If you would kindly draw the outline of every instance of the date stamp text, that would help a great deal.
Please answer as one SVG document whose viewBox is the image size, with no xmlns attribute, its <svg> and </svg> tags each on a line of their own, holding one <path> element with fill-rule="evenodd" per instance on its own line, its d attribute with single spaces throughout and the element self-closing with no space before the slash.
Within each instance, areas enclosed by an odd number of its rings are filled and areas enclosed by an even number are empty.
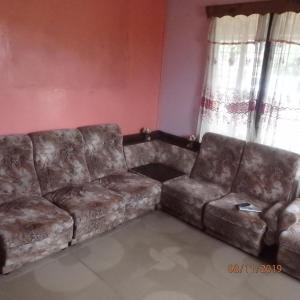
<svg viewBox="0 0 300 300">
<path fill-rule="evenodd" d="M 269 264 L 229 264 L 228 267 L 228 272 L 231 273 L 278 273 L 282 272 L 282 267 L 281 265 L 273 264 L 275 265 Z"/>
</svg>

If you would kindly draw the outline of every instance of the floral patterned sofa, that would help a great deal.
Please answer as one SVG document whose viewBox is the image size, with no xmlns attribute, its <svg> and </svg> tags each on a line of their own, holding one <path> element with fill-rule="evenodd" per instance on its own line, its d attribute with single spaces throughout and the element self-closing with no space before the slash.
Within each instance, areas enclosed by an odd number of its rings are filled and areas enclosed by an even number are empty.
<svg viewBox="0 0 300 300">
<path fill-rule="evenodd" d="M 0 267 L 2 273 L 7 273 L 19 267 L 26 262 L 30 262 L 67 247 L 72 238 L 73 232 L 73 221 L 70 215 L 42 197 L 40 187 L 34 166 L 33 155 L 33 145 L 28 135 L 17 135 L 0 137 Z"/>
<path fill-rule="evenodd" d="M 278 263 L 282 265 L 284 271 L 289 274 L 299 279 L 300 279 L 300 199 L 298 198 L 291 203 L 284 211 L 281 215 L 279 221 L 279 230 L 280 234 L 279 239 L 279 249 L 278 253 L 277 258 Z"/>
<path fill-rule="evenodd" d="M 245 142 L 235 139 L 226 137 L 216 134 L 208 133 L 203 138 L 200 151 L 190 176 L 187 175 L 170 180 L 165 183 L 163 187 L 161 205 L 164 210 L 184 220 L 203 230 L 203 220 L 204 208 L 207 203 L 211 201 L 220 199 L 230 193 L 231 189 L 232 183 L 237 173 Z"/>
<path fill-rule="evenodd" d="M 278 230 L 277 225 L 278 218 L 283 209 L 291 199 L 299 162 L 299 156 L 293 153 L 254 143 L 248 143 L 246 145 L 239 170 L 234 182 L 231 193 L 227 195 L 218 201 L 211 201 L 206 208 L 204 218 L 204 224 L 209 233 L 251 254 L 258 256 L 262 249 L 263 243 L 270 246 L 275 244 Z M 262 210 L 262 213 L 248 213 L 237 211 L 236 205 L 247 201 Z"/>
<path fill-rule="evenodd" d="M 119 126 L 111 124 L 38 132 L 27 135 L 0 136 L 0 273 L 8 273 L 28 262 L 34 261 L 71 245 L 112 229 L 127 221 L 160 207 L 165 211 L 253 255 L 259 255 L 263 245 L 279 244 L 278 260 L 291 275 L 300 277 L 300 226 L 300 199 L 290 203 L 299 162 L 299 156 L 293 153 L 210 133 L 204 136 L 199 153 L 167 142 L 159 139 L 123 146 L 123 139 Z M 132 168 L 150 163 L 160 163 L 176 169 L 186 174 L 162 183 L 143 175 L 132 172 Z M 234 205 L 246 200 L 262 209 L 262 214 L 239 212 Z"/>
<path fill-rule="evenodd" d="M 161 184 L 147 177 L 128 172 L 123 150 L 122 137 L 118 125 L 87 126 L 77 129 L 68 129 L 37 132 L 27 135 L 6 136 L 0 137 L 0 265 L 1 273 L 7 273 L 18 268 L 25 263 L 36 260 L 67 247 L 71 243 L 75 243 L 111 229 L 128 220 L 154 209 L 160 198 Z"/>
</svg>

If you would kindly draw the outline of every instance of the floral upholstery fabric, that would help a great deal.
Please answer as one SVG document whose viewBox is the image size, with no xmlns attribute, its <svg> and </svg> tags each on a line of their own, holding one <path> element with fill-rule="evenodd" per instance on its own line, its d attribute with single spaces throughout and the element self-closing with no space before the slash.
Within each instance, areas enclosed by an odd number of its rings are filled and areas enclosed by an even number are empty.
<svg viewBox="0 0 300 300">
<path fill-rule="evenodd" d="M 298 222 L 290 226 L 289 230 L 283 231 L 280 235 L 280 239 L 279 237 L 280 243 L 280 248 L 285 248 L 289 250 L 294 253 L 299 255 L 299 260 L 300 258 L 300 222 Z M 300 274 L 300 269 L 299 272 Z"/>
<path fill-rule="evenodd" d="M 28 135 L 15 135 L 13 136 L 0 136 L 0 194 L 19 195 L 40 195 L 40 188 L 36 173 L 34 168 L 32 143 Z"/>
<path fill-rule="evenodd" d="M 282 265 L 284 271 L 289 274 L 299 279 L 300 279 L 300 221 L 299 221 L 293 225 L 287 230 L 281 233 L 279 240 L 279 248 L 278 252 L 277 259 L 278 264 Z"/>
<path fill-rule="evenodd" d="M 74 218 L 74 226 L 73 243 L 79 242 L 98 234 L 109 230 L 121 224 L 124 220 L 125 203 L 122 198 L 116 193 L 105 188 L 97 183 L 86 183 L 86 184 L 68 187 L 62 189 L 46 195 L 47 199 L 66 211 Z"/>
<path fill-rule="evenodd" d="M 284 211 L 280 216 L 279 229 L 280 232 L 278 257 L 277 259 L 278 263 L 282 265 L 284 271 L 289 274 L 299 279 L 300 279 L 300 199 L 298 198 L 291 203 Z"/>
<path fill-rule="evenodd" d="M 132 145 L 124 146 L 124 151 L 128 168 L 132 168 L 153 163 L 160 163 L 168 166 L 178 170 L 186 174 L 190 174 L 196 158 L 197 154 L 196 152 L 160 141 L 161 140 L 156 140 L 148 142 Z"/>
<path fill-rule="evenodd" d="M 196 180 L 206 180 L 230 189 L 237 173 L 245 144 L 245 142 L 240 140 L 212 133 L 206 133 L 202 140 L 200 151 L 192 172 L 191 177 Z"/>
<path fill-rule="evenodd" d="M 161 163 L 171 167 L 180 171 L 186 174 L 190 174 L 196 159 L 197 153 L 193 151 L 164 142 L 156 139 L 153 143 L 156 150 L 156 157 L 155 162 Z"/>
<path fill-rule="evenodd" d="M 203 181 L 201 182 L 197 181 L 186 176 L 182 176 L 168 181 L 163 184 L 161 203 L 162 209 L 199 228 L 203 228 L 203 222 L 202 217 L 205 204 L 213 200 L 219 199 L 229 193 L 224 188 L 218 185 Z"/>
<path fill-rule="evenodd" d="M 278 243 L 279 232 L 278 231 L 279 218 L 285 208 L 287 204 L 283 202 L 278 202 L 274 204 L 260 217 L 266 222 L 267 226 L 267 230 L 264 237 L 264 243 L 269 246 L 271 246 Z"/>
<path fill-rule="evenodd" d="M 125 157 L 126 157 L 127 166 L 129 169 L 145 165 L 156 162 L 156 150 L 152 141 L 151 142 L 147 142 L 131 145 L 126 145 L 124 148 Z"/>
<path fill-rule="evenodd" d="M 278 219 L 280 214 L 290 198 L 296 177 L 299 161 L 299 156 L 293 153 L 254 143 L 247 143 L 239 170 L 233 185 L 233 193 L 218 202 L 211 202 L 206 208 L 204 220 L 209 232 L 230 243 L 254 255 L 259 255 L 263 241 L 268 245 L 274 244 L 278 239 Z M 256 206 L 265 210 L 262 214 L 239 212 L 233 206 L 238 202 L 248 202 L 252 203 L 255 199 Z M 217 212 L 224 211 L 218 215 Z"/>
<path fill-rule="evenodd" d="M 298 198 L 293 201 L 286 207 L 282 213 L 279 218 L 279 231 L 281 234 L 281 232 L 289 230 L 292 226 L 298 223 L 300 223 L 300 198 Z"/>
<path fill-rule="evenodd" d="M 238 171 L 245 143 L 238 140 L 209 133 L 205 135 L 196 161 L 196 153 L 158 140 L 125 147 L 126 164 L 123 152 L 121 132 L 117 125 L 84 126 L 78 130 L 56 130 L 23 135 L 0 137 L 0 268 L 2 273 L 10 272 L 27 262 L 36 260 L 54 252 L 67 247 L 69 242 L 75 243 L 111 229 L 125 221 L 132 219 L 156 208 L 161 203 L 164 210 L 200 228 L 206 227 L 207 232 L 253 255 L 259 255 L 263 242 L 269 245 L 279 242 L 278 262 L 282 264 L 285 271 L 300 279 L 300 198 L 288 205 L 299 162 L 299 156 L 285 151 L 251 143 L 246 146 L 239 172 Z M 145 176 L 129 172 L 126 167 L 130 168 L 151 163 L 162 163 L 188 174 L 192 171 L 191 177 L 186 175 L 165 182 L 163 186 L 158 182 Z M 242 202 L 249 202 L 262 209 L 262 213 L 239 212 L 235 205 Z"/>
<path fill-rule="evenodd" d="M 238 211 L 235 205 L 245 202 L 251 203 L 264 211 L 268 208 L 268 204 L 262 201 L 256 199 L 245 194 L 230 193 L 230 194 L 219 200 L 209 202 L 205 209 L 204 220 L 204 224 L 208 232 L 220 239 L 225 241 L 234 246 L 254 255 L 259 255 L 261 248 L 264 235 L 267 228 L 266 222 L 261 218 L 259 213 Z"/>
<path fill-rule="evenodd" d="M 66 212 L 60 209 L 45 199 L 38 196 L 21 196 L 13 198 L 10 196 L 0 196 L 0 258 L 0 268 L 4 274 L 19 267 L 26 262 L 33 261 L 59 250 L 67 247 L 72 238 L 73 230 L 73 220 Z"/>
<path fill-rule="evenodd" d="M 252 143 L 248 143 L 246 147 L 237 179 L 234 185 L 234 191 L 239 192 L 243 192 L 248 194 L 263 201 L 270 203 L 289 201 L 293 188 L 299 164 L 299 156 L 293 153 L 263 145 Z"/>
<path fill-rule="evenodd" d="M 117 171 L 121 171 L 126 170 L 126 164 L 124 155 L 123 150 L 123 140 L 122 136 L 121 131 L 118 125 L 114 124 L 107 124 L 105 125 L 100 125 L 83 127 L 79 128 L 82 134 L 86 144 L 86 158 L 88 166 L 92 179 L 93 180 L 105 176 L 109 175 Z"/>
<path fill-rule="evenodd" d="M 111 190 L 116 192 L 120 194 L 125 199 L 126 205 L 125 215 L 126 221 L 137 217 L 149 211 L 154 210 L 157 204 L 159 203 L 161 194 L 161 184 L 154 180 L 145 176 L 140 175 L 129 172 L 119 172 L 108 176 L 104 177 L 99 180 L 100 184 Z"/>
<path fill-rule="evenodd" d="M 61 130 L 56 130 L 32 133 L 30 135 L 32 139 L 34 148 L 34 155 L 35 165 L 39 180 L 43 195 L 54 191 L 69 185 L 76 184 L 81 184 L 90 181 L 90 177 L 87 166 L 84 153 L 84 143 L 81 133 L 75 129 L 63 129 Z"/>
</svg>

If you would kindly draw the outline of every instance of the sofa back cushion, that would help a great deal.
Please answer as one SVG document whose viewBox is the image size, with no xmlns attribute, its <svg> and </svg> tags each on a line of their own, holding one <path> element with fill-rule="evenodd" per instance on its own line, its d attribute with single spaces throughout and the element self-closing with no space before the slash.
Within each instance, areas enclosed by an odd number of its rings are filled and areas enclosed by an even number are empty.
<svg viewBox="0 0 300 300">
<path fill-rule="evenodd" d="M 13 135 L 11 136 L 0 136 L 0 194 L 11 195 L 11 194 L 18 195 L 40 195 L 41 192 L 34 166 L 33 157 L 33 149 L 31 141 L 28 135 Z"/>
<path fill-rule="evenodd" d="M 153 143 L 156 150 L 156 161 L 159 163 L 164 164 L 168 166 L 178 170 L 186 174 L 190 174 L 195 162 L 197 155 L 197 153 L 188 149 L 181 147 L 159 140 L 155 140 Z"/>
<path fill-rule="evenodd" d="M 232 187 L 233 182 L 238 170 L 243 151 L 245 145 L 244 141 L 222 135 L 211 133 L 206 133 L 203 138 L 202 141 L 199 154 L 192 171 L 191 177 L 196 180 L 205 180 L 222 186 L 229 189 Z"/>
<path fill-rule="evenodd" d="M 121 131 L 118 125 L 114 124 L 105 124 L 103 125 L 98 125 L 82 127 L 79 128 L 82 134 L 86 144 L 86 158 L 88 166 L 92 179 L 97 179 L 111 174 L 120 171 L 127 170 L 126 165 L 125 159 L 123 151 L 123 140 L 122 136 Z"/>
<path fill-rule="evenodd" d="M 266 202 L 271 203 L 279 201 L 288 201 L 293 191 L 293 185 L 295 181 L 298 169 L 299 157 L 297 154 L 263 145 L 254 143 L 247 143 L 238 175 L 234 184 L 234 190 L 237 192 L 244 192 Z"/>
<path fill-rule="evenodd" d="M 124 146 L 124 152 L 127 165 L 129 169 L 157 162 L 156 159 L 156 148 L 154 142 L 155 141 L 147 141 L 145 142 L 129 145 Z"/>
<path fill-rule="evenodd" d="M 81 184 L 90 181 L 90 178 L 84 154 L 84 143 L 81 133 L 76 129 L 63 129 L 61 130 L 56 130 L 32 133 L 30 135 L 33 141 L 35 166 L 40 183 L 43 195 L 48 193 L 73 184 Z"/>
</svg>

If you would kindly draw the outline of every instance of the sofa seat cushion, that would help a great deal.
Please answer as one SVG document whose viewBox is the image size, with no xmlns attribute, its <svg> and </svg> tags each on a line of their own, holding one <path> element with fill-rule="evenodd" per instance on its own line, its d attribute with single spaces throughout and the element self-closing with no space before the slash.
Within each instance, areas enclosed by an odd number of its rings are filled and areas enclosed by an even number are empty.
<svg viewBox="0 0 300 300">
<path fill-rule="evenodd" d="M 177 178 L 170 180 L 164 183 L 163 187 L 163 191 L 174 195 L 180 199 L 187 204 L 197 207 L 203 207 L 204 204 L 209 201 L 218 199 L 229 193 L 229 190 L 224 188 L 220 186 L 209 182 L 203 181 L 197 181 L 187 176 L 182 176 Z"/>
<path fill-rule="evenodd" d="M 70 215 L 45 199 L 38 196 L 29 197 L 25 196 L 21 196 L 13 199 L 8 199 L 0 201 L 0 236 L 4 244 L 6 249 L 17 247 L 49 239 L 57 239 L 60 235 L 64 235 L 67 233 L 69 236 L 69 241 L 71 241 L 73 232 L 73 221 Z"/>
<path fill-rule="evenodd" d="M 254 255 L 258 255 L 260 253 L 263 237 L 267 228 L 266 224 L 259 213 L 238 211 L 235 205 L 245 202 L 251 203 L 264 211 L 268 208 L 268 204 L 251 197 L 245 194 L 232 193 L 219 200 L 210 202 L 206 207 L 204 214 L 204 224 L 207 228 L 208 232 L 221 239 L 245 251 Z"/>
<path fill-rule="evenodd" d="M 204 181 L 197 181 L 186 176 L 182 176 L 165 182 L 163 186 L 161 204 L 163 209 L 198 227 L 202 228 L 202 213 L 204 205 L 208 202 L 214 200 L 219 199 L 229 193 L 229 190 L 212 183 Z"/>
<path fill-rule="evenodd" d="M 88 183 L 82 185 L 67 187 L 47 195 L 47 198 L 61 208 L 65 210 L 73 217 L 75 229 L 74 230 L 74 242 L 83 240 L 96 234 L 104 232 L 122 223 L 124 218 L 125 203 L 121 196 L 114 192 L 109 190 L 97 183 Z"/>
<path fill-rule="evenodd" d="M 116 192 L 123 196 L 126 202 L 126 219 L 128 220 L 136 217 L 143 214 L 148 211 L 154 209 L 159 202 L 161 193 L 161 184 L 158 182 L 148 177 L 129 172 L 118 172 L 111 175 L 99 179 L 100 184 L 111 190 Z"/>
</svg>

